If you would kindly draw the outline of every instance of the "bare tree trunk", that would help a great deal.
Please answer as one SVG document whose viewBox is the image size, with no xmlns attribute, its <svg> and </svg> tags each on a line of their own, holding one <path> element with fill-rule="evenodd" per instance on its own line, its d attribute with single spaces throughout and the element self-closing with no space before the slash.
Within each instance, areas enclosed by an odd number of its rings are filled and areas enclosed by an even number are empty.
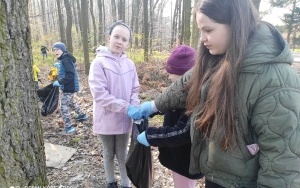
<svg viewBox="0 0 300 188">
<path fill-rule="evenodd" d="M 125 1 L 123 0 L 119 0 L 118 3 L 118 18 L 119 20 L 123 20 L 125 23 Z"/>
<path fill-rule="evenodd" d="M 64 0 L 65 8 L 66 8 L 67 20 L 66 33 L 67 49 L 70 53 L 73 53 L 73 49 L 72 34 L 72 12 L 69 0 Z"/>
<path fill-rule="evenodd" d="M 198 47 L 199 40 L 200 36 L 199 38 L 200 35 L 198 27 L 196 21 L 196 14 L 193 14 L 192 28 L 191 39 L 190 46 L 194 48 L 195 49 L 199 48 Z M 192 7 L 196 7 L 196 5 L 197 1 L 194 1 L 194 6 Z"/>
<path fill-rule="evenodd" d="M 78 21 L 80 32 L 81 34 L 82 31 L 82 25 L 81 14 L 80 1 L 78 0 L 76 0 L 77 8 L 77 16 L 79 23 Z"/>
<path fill-rule="evenodd" d="M 190 29 L 191 15 L 191 0 L 187 0 L 183 1 L 183 18 L 184 18 L 182 22 L 183 28 L 183 32 L 182 34 L 183 38 L 183 43 L 187 45 L 191 44 L 190 43 L 190 39 L 191 33 Z"/>
<path fill-rule="evenodd" d="M 40 1 L 41 5 L 40 3 L 41 7 L 41 13 L 42 21 L 43 33 L 46 34 L 47 34 L 47 25 L 46 16 L 45 11 L 46 13 L 45 8 L 45 1 L 43 0 Z"/>
<path fill-rule="evenodd" d="M 81 4 L 82 28 L 82 39 L 84 55 L 85 73 L 87 76 L 89 72 L 89 55 L 88 48 L 89 50 L 88 39 L 88 21 L 89 23 L 88 14 L 88 2 L 85 0 L 81 0 Z"/>
<path fill-rule="evenodd" d="M 62 17 L 60 2 L 61 2 L 60 0 L 56 0 L 58 13 L 58 22 L 59 28 L 60 38 L 61 42 L 66 43 L 66 37 L 64 29 L 64 25 L 63 16 Z"/>
<path fill-rule="evenodd" d="M 117 19 L 117 13 L 116 8 L 116 4 L 115 0 L 111 0 L 112 14 L 112 16 L 114 23 Z"/>
<path fill-rule="evenodd" d="M 150 54 L 152 54 L 153 47 L 152 45 L 154 44 L 152 44 L 154 36 L 153 37 L 154 30 L 154 26 L 157 19 L 155 18 L 154 17 L 154 13 L 157 5 L 159 1 L 160 0 L 156 0 L 154 3 L 154 5 L 152 1 L 152 0 L 150 2 L 150 27 L 149 42 Z"/>
<path fill-rule="evenodd" d="M 136 11 L 135 20 L 135 27 L 134 31 L 135 39 L 134 38 L 135 47 L 138 48 L 139 46 L 139 40 L 138 36 L 139 32 L 139 15 L 141 3 L 141 0 L 135 0 L 136 2 L 136 6 L 135 13 Z"/>
<path fill-rule="evenodd" d="M 36 92 L 32 76 L 32 54 L 30 33 L 28 11 L 28 0 L 0 0 L 1 13 L 0 18 L 0 49 L 1 74 L 0 83 L 1 87 L 0 92 L 0 156 L 0 183 L 1 187 L 16 187 L 39 186 L 46 186 L 47 182 L 45 158 L 42 127 L 39 117 L 39 106 L 37 102 Z"/>
<path fill-rule="evenodd" d="M 102 2 L 102 0 L 98 0 L 98 4 L 99 16 L 98 14 L 99 18 L 99 24 L 98 22 L 99 28 L 99 35 L 98 33 L 99 39 L 98 37 L 99 44 L 103 44 L 105 34 L 103 30 L 103 29 L 105 25 L 105 23 L 103 17 L 102 18 L 104 5 Z"/>
<path fill-rule="evenodd" d="M 173 18 L 172 22 L 171 37 L 171 48 L 173 48 L 173 46 L 176 40 L 177 36 L 178 21 L 179 17 L 179 10 L 180 12 L 179 5 L 179 1 L 181 0 L 176 0 L 175 5 Z"/>
<path fill-rule="evenodd" d="M 74 21 L 73 19 L 75 27 L 77 33 L 80 33 L 79 25 L 79 21 L 78 16 L 74 16 Z M 76 2 L 75 4 L 76 0 L 73 4 L 72 2 L 72 7 L 73 15 L 78 15 L 78 13 L 76 7 Z"/>
<path fill-rule="evenodd" d="M 148 25 L 149 27 L 148 18 L 148 0 L 144 0 L 143 3 L 144 19 L 144 60 L 147 61 L 148 61 L 148 55 L 149 51 L 148 47 L 149 35 Z"/>
<path fill-rule="evenodd" d="M 93 10 L 93 0 L 90 0 L 90 13 L 92 18 L 93 30 L 93 40 L 94 38 L 93 42 L 93 46 L 96 47 L 97 45 L 97 34 L 96 25 L 95 18 Z"/>
</svg>

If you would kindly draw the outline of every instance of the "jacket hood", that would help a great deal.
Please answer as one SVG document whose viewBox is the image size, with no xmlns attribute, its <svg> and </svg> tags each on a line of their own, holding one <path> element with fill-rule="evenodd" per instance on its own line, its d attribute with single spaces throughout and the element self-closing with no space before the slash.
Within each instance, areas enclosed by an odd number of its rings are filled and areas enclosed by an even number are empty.
<svg viewBox="0 0 300 188">
<path fill-rule="evenodd" d="M 76 62 L 76 58 L 71 54 L 67 52 L 65 52 L 58 58 L 59 60 L 63 58 L 67 58 L 74 63 Z"/>
<path fill-rule="evenodd" d="M 282 37 L 278 30 L 272 25 L 266 22 L 258 22 L 256 32 L 254 32 L 250 39 L 245 59 L 242 66 L 245 67 L 250 65 L 266 63 L 283 63 L 292 64 L 293 60 L 293 56 L 288 44 Z"/>
<path fill-rule="evenodd" d="M 112 59 L 117 60 L 122 59 L 127 57 L 126 54 L 123 53 L 121 56 L 117 56 L 111 53 L 109 49 L 107 48 L 109 47 L 103 46 L 100 45 L 95 51 L 96 58 L 97 57 L 108 57 Z"/>
</svg>

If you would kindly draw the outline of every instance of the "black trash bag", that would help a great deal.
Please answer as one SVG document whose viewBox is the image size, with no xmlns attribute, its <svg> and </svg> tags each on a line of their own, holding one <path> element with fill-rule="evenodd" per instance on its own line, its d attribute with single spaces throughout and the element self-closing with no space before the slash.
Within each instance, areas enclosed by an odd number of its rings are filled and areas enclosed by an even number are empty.
<svg viewBox="0 0 300 188">
<path fill-rule="evenodd" d="M 136 125 L 136 123 L 134 123 L 132 130 L 131 139 L 131 143 L 129 148 L 128 157 L 126 163 L 126 168 L 127 174 L 133 185 L 137 187 L 138 188 L 150 188 L 152 184 L 153 177 L 152 174 L 153 170 L 152 163 L 152 159 L 151 148 L 143 145 L 138 142 L 136 138 L 137 138 L 138 134 L 144 131 L 148 126 L 148 120 L 144 119 L 140 125 Z"/>
<path fill-rule="evenodd" d="M 37 92 L 39 98 L 43 103 L 42 107 L 41 108 L 41 115 L 46 116 L 53 113 L 57 108 L 59 99 L 59 87 L 53 87 L 53 84 L 50 84 L 45 87 L 41 89 L 38 89 Z"/>
</svg>

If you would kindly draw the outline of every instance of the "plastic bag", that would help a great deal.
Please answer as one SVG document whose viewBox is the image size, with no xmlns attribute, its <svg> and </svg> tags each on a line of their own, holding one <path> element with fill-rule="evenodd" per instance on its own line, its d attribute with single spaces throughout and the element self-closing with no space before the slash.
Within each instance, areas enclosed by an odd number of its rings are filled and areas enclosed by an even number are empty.
<svg viewBox="0 0 300 188">
<path fill-rule="evenodd" d="M 138 134 L 144 131 L 148 126 L 148 120 L 144 119 L 140 125 L 136 125 L 135 122 L 132 129 L 131 139 L 131 143 L 129 148 L 128 157 L 126 162 L 126 166 L 127 174 L 132 183 L 138 188 L 150 188 L 152 184 L 153 177 L 152 174 L 153 170 L 152 163 L 152 159 L 151 148 L 143 145 L 138 142 L 136 138 L 137 138 Z"/>
<path fill-rule="evenodd" d="M 57 108 L 58 104 L 59 96 L 59 88 L 57 87 L 53 87 L 53 84 L 50 84 L 45 87 L 41 89 L 38 89 L 37 92 L 39 98 L 43 103 L 42 107 L 41 108 L 41 114 L 44 116 L 46 116 L 53 113 Z"/>
</svg>

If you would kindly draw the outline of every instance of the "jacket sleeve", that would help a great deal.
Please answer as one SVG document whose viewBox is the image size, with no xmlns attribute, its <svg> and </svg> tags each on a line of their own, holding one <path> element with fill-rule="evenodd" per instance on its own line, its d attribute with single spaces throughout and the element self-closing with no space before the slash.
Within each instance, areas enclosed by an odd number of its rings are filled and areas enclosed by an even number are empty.
<svg viewBox="0 0 300 188">
<path fill-rule="evenodd" d="M 130 104 L 137 106 L 140 104 L 138 97 L 138 93 L 140 88 L 140 84 L 139 84 L 137 72 L 135 67 L 133 63 L 135 74 L 135 75 L 132 81 L 133 83 L 132 87 L 131 96 Z"/>
<path fill-rule="evenodd" d="M 60 66 L 64 66 L 65 70 L 65 77 L 59 80 L 60 85 L 61 84 L 65 84 L 69 83 L 69 82 L 74 80 L 75 72 L 75 66 L 74 66 L 72 61 L 71 61 L 67 58 L 63 58 L 61 62 L 62 65 Z"/>
<path fill-rule="evenodd" d="M 110 111 L 117 112 L 122 112 L 127 113 L 127 111 L 129 104 L 128 102 L 122 99 L 118 99 L 116 98 L 108 92 L 107 87 L 107 82 L 105 74 L 101 65 L 101 64 L 94 60 L 91 64 L 90 69 L 88 81 L 89 83 L 90 90 L 94 100 L 97 104 Z"/>
<path fill-rule="evenodd" d="M 257 141 L 260 149 L 259 154 L 259 158 L 260 168 L 258 174 L 258 187 L 299 187 L 300 177 L 299 178 L 300 168 L 300 152 L 299 148 L 300 144 L 300 94 L 299 89 L 293 89 L 282 88 L 262 98 L 257 101 L 252 113 L 251 123 L 258 137 Z"/>
<path fill-rule="evenodd" d="M 190 143 L 191 139 L 190 138 L 190 121 L 188 121 L 188 117 L 187 116 L 183 114 L 178 121 L 175 126 L 154 127 L 148 127 L 146 131 L 146 137 L 148 142 L 151 146 L 162 147 L 176 147 Z"/>
<path fill-rule="evenodd" d="M 192 69 L 188 71 L 180 78 L 180 79 L 174 82 L 164 91 L 159 96 L 155 98 L 155 105 L 157 109 L 161 112 L 165 112 L 169 110 L 173 110 L 179 108 L 186 108 L 186 101 L 188 92 L 187 91 L 187 86 L 188 82 L 190 79 L 192 73 Z"/>
</svg>

